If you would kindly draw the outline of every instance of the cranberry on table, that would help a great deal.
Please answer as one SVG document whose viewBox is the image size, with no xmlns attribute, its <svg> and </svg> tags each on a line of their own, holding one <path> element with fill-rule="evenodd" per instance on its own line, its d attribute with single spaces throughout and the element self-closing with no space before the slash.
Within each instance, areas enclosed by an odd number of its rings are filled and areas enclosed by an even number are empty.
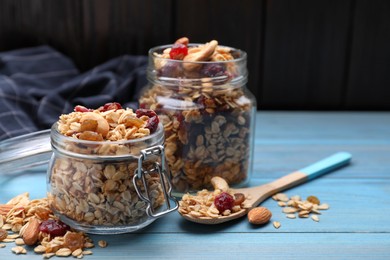
<svg viewBox="0 0 390 260">
<path fill-rule="evenodd" d="M 223 192 L 221 193 L 215 197 L 214 203 L 216 207 L 219 211 L 221 213 L 225 211 L 226 210 L 231 210 L 233 207 L 235 203 L 235 199 L 230 194 L 226 192 Z"/>
<path fill-rule="evenodd" d="M 50 219 L 45 221 L 44 221 L 41 223 L 39 228 L 41 232 L 49 234 L 53 237 L 59 236 L 63 236 L 70 228 L 69 226 L 59 220 L 56 220 Z"/>
</svg>

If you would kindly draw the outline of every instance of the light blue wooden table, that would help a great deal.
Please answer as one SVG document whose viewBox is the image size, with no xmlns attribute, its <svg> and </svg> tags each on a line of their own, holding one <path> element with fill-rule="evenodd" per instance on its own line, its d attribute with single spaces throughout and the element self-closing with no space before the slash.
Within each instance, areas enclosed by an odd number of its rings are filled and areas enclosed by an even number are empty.
<svg viewBox="0 0 390 260">
<path fill-rule="evenodd" d="M 213 226 L 204 226 L 188 222 L 182 219 L 177 212 L 158 220 L 140 232 L 130 234 L 106 236 L 91 236 L 96 241 L 103 239 L 109 242 L 108 248 L 93 248 L 94 255 L 85 256 L 85 259 L 138 259 L 143 258 L 166 259 L 302 259 L 390 259 L 390 112 L 258 112 L 257 119 L 255 144 L 254 169 L 250 185 L 258 185 L 268 182 L 339 151 L 346 151 L 352 153 L 352 161 L 350 165 L 285 192 L 288 196 L 297 194 L 302 196 L 315 195 L 332 207 L 320 216 L 320 222 L 315 222 L 310 219 L 287 219 L 273 199 L 266 200 L 262 205 L 268 207 L 273 213 L 272 220 L 280 221 L 282 226 L 276 230 L 271 223 L 264 226 L 251 226 L 245 218 L 230 223 Z M 0 203 L 4 202 L 18 194 L 28 191 L 33 199 L 45 196 L 45 172 L 29 172 L 13 177 L 0 177 Z M 0 249 L 0 259 L 42 259 L 40 255 L 33 254 L 31 247 L 26 255 L 15 255 L 11 253 L 12 244 L 8 244 L 6 248 Z"/>
</svg>

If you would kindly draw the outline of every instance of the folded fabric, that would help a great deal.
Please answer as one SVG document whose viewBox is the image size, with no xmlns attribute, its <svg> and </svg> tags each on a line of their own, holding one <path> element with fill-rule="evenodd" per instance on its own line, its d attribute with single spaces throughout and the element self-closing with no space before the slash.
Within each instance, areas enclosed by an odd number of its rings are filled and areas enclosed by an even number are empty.
<svg viewBox="0 0 390 260">
<path fill-rule="evenodd" d="M 62 114 L 71 112 L 76 104 L 92 108 L 96 108 L 108 102 L 118 102 L 127 107 L 135 108 L 138 96 L 142 87 L 146 85 L 146 74 L 147 57 L 126 55 L 113 59 L 82 74 L 78 70 L 70 59 L 57 51 L 47 46 L 29 48 L 0 53 L 0 140 L 40 130 L 49 128 L 58 118 Z"/>
</svg>

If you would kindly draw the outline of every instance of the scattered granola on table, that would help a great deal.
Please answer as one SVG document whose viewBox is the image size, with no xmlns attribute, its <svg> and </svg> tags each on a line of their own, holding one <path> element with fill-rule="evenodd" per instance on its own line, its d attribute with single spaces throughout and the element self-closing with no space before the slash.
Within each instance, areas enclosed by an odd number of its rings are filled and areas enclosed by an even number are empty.
<svg viewBox="0 0 390 260">
<path fill-rule="evenodd" d="M 29 252 L 25 245 L 34 246 L 34 253 L 41 254 L 45 259 L 55 255 L 60 256 L 67 256 L 72 255 L 78 258 L 82 258 L 85 253 L 85 249 L 94 247 L 93 241 L 84 233 L 75 231 L 67 225 L 63 223 L 55 216 L 50 208 L 48 198 L 29 200 L 29 193 L 23 193 L 13 198 L 5 204 L 0 204 L 0 240 L 1 244 L 0 248 L 6 247 L 6 243 L 10 243 L 14 242 L 16 246 L 11 248 L 11 251 L 16 254 L 28 254 Z"/>
<path fill-rule="evenodd" d="M 283 208 L 282 212 L 285 213 L 286 218 L 294 219 L 298 216 L 300 218 L 308 218 L 310 217 L 313 221 L 318 222 L 320 221 L 319 215 L 320 215 L 322 210 L 326 210 L 329 209 L 329 205 L 325 203 L 321 204 L 319 199 L 315 196 L 308 196 L 306 200 L 302 200 L 300 196 L 296 195 L 289 197 L 283 193 L 277 193 L 271 197 L 276 201 L 277 201 L 279 206 Z M 281 227 L 279 222 L 276 228 Z"/>
<path fill-rule="evenodd" d="M 156 111 L 164 125 L 166 140 L 166 155 L 172 175 L 171 181 L 175 190 L 179 192 L 196 191 L 205 188 L 209 188 L 210 179 L 215 176 L 223 177 L 230 185 L 238 185 L 246 182 L 248 178 L 251 156 L 251 129 L 253 125 L 255 106 L 255 100 L 245 87 L 247 74 L 245 55 L 242 51 L 230 47 L 220 46 L 215 39 L 205 44 L 190 44 L 188 38 L 182 37 L 171 48 L 161 49 L 150 54 L 153 68 L 148 69 L 150 85 L 140 97 L 140 107 L 150 108 Z"/>
</svg>

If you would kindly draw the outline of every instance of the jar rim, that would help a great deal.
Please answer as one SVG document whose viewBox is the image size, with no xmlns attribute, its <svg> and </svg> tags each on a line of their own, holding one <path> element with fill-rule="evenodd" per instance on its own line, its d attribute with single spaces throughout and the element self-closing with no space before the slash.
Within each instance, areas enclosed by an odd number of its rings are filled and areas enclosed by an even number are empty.
<svg viewBox="0 0 390 260">
<path fill-rule="evenodd" d="M 150 135 L 140 138 L 126 140 L 114 141 L 107 140 L 101 141 L 95 141 L 85 140 L 79 139 L 61 134 L 58 130 L 58 124 L 57 122 L 52 125 L 51 130 L 51 138 L 60 138 L 65 141 L 69 143 L 76 142 L 79 144 L 92 145 L 101 145 L 106 143 L 115 145 L 117 144 L 121 145 L 128 144 L 133 144 L 150 140 L 156 139 L 156 141 L 162 137 L 160 136 L 164 136 L 164 129 L 162 123 L 160 122 L 156 131 Z"/>
<path fill-rule="evenodd" d="M 162 45 L 156 46 L 150 49 L 149 49 L 148 53 L 149 57 L 156 59 L 166 60 L 167 61 L 181 63 L 201 64 L 220 63 L 233 63 L 231 62 L 237 63 L 245 61 L 247 58 L 247 53 L 244 51 L 240 49 L 234 48 L 229 46 L 219 45 L 218 46 L 223 48 L 227 48 L 231 49 L 233 53 L 238 53 L 239 55 L 238 57 L 231 60 L 217 61 L 188 61 L 178 60 L 167 58 L 159 57 L 154 55 L 154 52 L 155 54 L 157 50 L 162 50 L 173 47 L 173 44 L 165 44 L 167 45 Z M 189 43 L 188 46 L 196 46 L 203 45 L 205 44 L 199 43 Z"/>
</svg>

